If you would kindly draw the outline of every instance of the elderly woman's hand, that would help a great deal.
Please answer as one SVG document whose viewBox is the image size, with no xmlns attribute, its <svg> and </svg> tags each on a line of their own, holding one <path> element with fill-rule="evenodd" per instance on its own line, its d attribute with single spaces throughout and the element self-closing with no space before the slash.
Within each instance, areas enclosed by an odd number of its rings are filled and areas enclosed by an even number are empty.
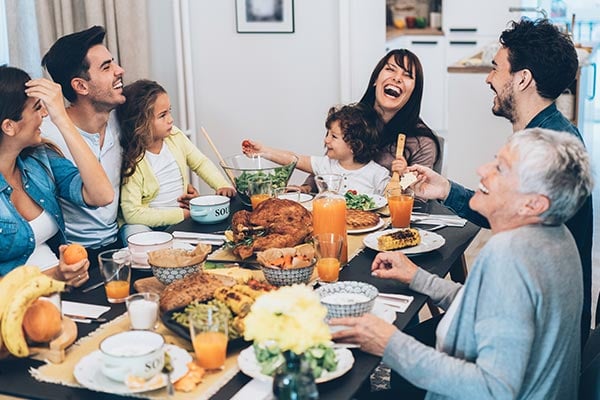
<svg viewBox="0 0 600 400">
<path fill-rule="evenodd" d="M 444 200 L 447 198 L 450 191 L 450 184 L 449 180 L 427 167 L 419 165 L 413 165 L 408 167 L 408 170 L 417 173 L 417 182 L 412 186 L 415 196 L 424 199 L 428 199 Z"/>
<path fill-rule="evenodd" d="M 396 330 L 396 327 L 371 314 L 366 314 L 360 317 L 331 319 L 329 325 L 335 326 L 340 325 L 349 328 L 333 333 L 333 340 L 345 343 L 351 343 L 358 344 L 362 350 L 378 356 L 382 356 L 389 340 Z"/>
<path fill-rule="evenodd" d="M 60 257 L 59 260 L 59 264 L 55 272 L 55 276 L 56 278 L 64 281 L 70 285 L 78 287 L 88 281 L 89 277 L 88 271 L 90 264 L 87 258 L 72 264 L 67 264 L 64 260 L 64 252 L 67 246 L 62 244 L 59 248 Z"/>
<path fill-rule="evenodd" d="M 391 165 L 391 171 L 394 172 L 398 173 L 401 177 L 406 171 L 408 165 L 406 159 L 402 156 L 400 156 L 400 157 L 394 160 Z"/>
<path fill-rule="evenodd" d="M 394 279 L 406 284 L 410 283 L 414 277 L 419 267 L 412 262 L 406 255 L 399 251 L 395 252 L 386 252 L 378 253 L 373 262 L 371 267 L 372 275 L 380 278 L 389 279 Z"/>
<path fill-rule="evenodd" d="M 25 93 L 30 97 L 39 98 L 42 102 L 53 122 L 58 122 L 58 120 L 67 117 L 61 86 L 56 83 L 44 78 L 33 79 L 25 83 L 26 88 Z"/>
</svg>

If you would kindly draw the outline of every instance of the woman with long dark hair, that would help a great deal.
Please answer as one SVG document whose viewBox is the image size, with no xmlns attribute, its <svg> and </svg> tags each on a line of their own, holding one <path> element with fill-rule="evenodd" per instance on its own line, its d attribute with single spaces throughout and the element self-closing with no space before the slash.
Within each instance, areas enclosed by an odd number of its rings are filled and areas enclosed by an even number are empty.
<svg viewBox="0 0 600 400">
<path fill-rule="evenodd" d="M 440 156 L 440 144 L 436 135 L 423 121 L 420 116 L 424 79 L 422 66 L 417 56 L 408 50 L 404 49 L 394 49 L 386 54 L 376 65 L 371 75 L 368 86 L 360 102 L 369 105 L 374 108 L 380 118 L 379 152 L 375 160 L 380 164 L 390 169 L 392 161 L 396 158 L 396 145 L 398 134 L 402 133 L 406 135 L 406 141 L 403 155 L 408 165 L 418 164 L 432 167 Z"/>
<path fill-rule="evenodd" d="M 27 73 L 17 68 L 0 66 L 0 232 L 0 275 L 4 275 L 21 264 L 36 265 L 45 272 L 74 286 L 79 286 L 87 281 L 89 264 L 87 259 L 68 265 L 63 260 L 63 253 L 66 246 L 58 246 L 66 243 L 64 218 L 58 201 L 58 196 L 81 206 L 104 206 L 112 201 L 114 192 L 104 171 L 67 114 L 60 86 L 46 79 L 31 79 Z M 40 128 L 43 118 L 49 116 L 59 129 L 77 165 L 62 156 L 51 144 L 42 140 Z"/>
</svg>

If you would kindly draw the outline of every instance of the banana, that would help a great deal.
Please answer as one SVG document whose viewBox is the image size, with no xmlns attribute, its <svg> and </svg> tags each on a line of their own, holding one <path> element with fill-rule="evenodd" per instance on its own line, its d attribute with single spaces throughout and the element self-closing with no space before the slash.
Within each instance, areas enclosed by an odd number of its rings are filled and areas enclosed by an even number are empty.
<svg viewBox="0 0 600 400">
<path fill-rule="evenodd" d="M 34 277 L 42 274 L 39 268 L 34 266 L 28 266 L 24 265 L 15 268 L 5 275 L 0 281 L 0 320 L 1 322 L 6 306 L 13 298 L 18 289 L 25 283 Z M 2 346 L 2 337 L 0 334 L 0 349 Z"/>
<path fill-rule="evenodd" d="M 54 293 L 64 291 L 66 283 L 51 278 L 42 274 L 31 279 L 20 287 L 6 308 L 2 319 L 1 332 L 6 347 L 11 354 L 18 357 L 27 357 L 29 354 L 29 349 L 26 342 L 22 326 L 24 315 L 27 309 L 38 297 Z"/>
</svg>

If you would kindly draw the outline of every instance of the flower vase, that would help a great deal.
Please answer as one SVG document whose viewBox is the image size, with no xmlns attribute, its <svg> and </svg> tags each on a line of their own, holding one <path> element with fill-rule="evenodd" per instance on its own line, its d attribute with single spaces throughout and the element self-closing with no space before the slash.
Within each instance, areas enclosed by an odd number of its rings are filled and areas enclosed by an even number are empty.
<svg viewBox="0 0 600 400">
<path fill-rule="evenodd" d="M 273 380 L 273 393 L 276 399 L 281 400 L 315 400 L 319 398 L 317 387 L 312 372 L 306 363 L 303 361 L 302 356 L 288 350 L 283 353 L 285 361 L 278 369 Z"/>
</svg>

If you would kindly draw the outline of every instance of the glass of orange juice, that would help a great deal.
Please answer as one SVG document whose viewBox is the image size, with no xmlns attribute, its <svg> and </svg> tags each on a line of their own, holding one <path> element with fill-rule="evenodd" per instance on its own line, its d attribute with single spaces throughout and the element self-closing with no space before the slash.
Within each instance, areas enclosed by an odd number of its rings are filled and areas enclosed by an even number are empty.
<svg viewBox="0 0 600 400">
<path fill-rule="evenodd" d="M 131 255 L 128 249 L 114 249 L 101 252 L 98 256 L 100 270 L 103 280 L 108 302 L 113 303 L 124 303 L 130 292 L 131 264 Z"/>
<path fill-rule="evenodd" d="M 270 176 L 260 176 L 255 178 L 248 181 L 248 195 L 249 195 L 252 207 L 255 210 L 259 204 L 273 196 L 272 180 Z"/>
<path fill-rule="evenodd" d="M 342 235 L 335 233 L 321 233 L 314 236 L 313 239 L 317 261 L 316 266 L 320 283 L 321 282 L 329 283 L 338 281 L 341 262 L 341 258 L 344 241 L 344 237 Z"/>
<path fill-rule="evenodd" d="M 206 314 L 194 313 L 189 313 L 189 321 L 190 335 L 196 357 L 196 361 L 199 366 L 208 370 L 216 370 L 223 369 L 226 358 L 228 339 L 228 318 L 222 315 L 220 315 L 217 308 L 212 307 L 208 309 Z"/>
<path fill-rule="evenodd" d="M 386 195 L 390 212 L 391 224 L 393 228 L 408 228 L 410 225 L 410 221 L 414 200 L 414 192 L 410 189 L 392 188 L 387 191 Z"/>
</svg>

